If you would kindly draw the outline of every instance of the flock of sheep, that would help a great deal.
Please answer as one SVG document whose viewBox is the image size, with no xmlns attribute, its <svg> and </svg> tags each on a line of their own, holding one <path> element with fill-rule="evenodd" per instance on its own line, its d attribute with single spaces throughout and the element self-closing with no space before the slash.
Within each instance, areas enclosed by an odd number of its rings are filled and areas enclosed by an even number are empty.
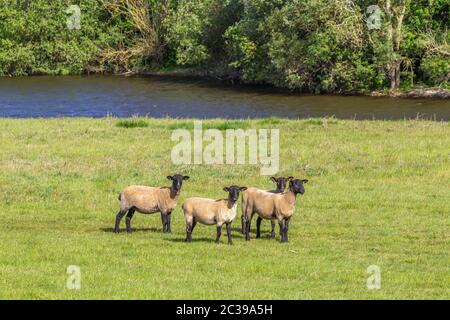
<svg viewBox="0 0 450 320">
<path fill-rule="evenodd" d="M 272 225 L 271 238 L 275 238 L 275 220 L 279 222 L 281 242 L 287 242 L 289 222 L 295 210 L 296 194 L 305 194 L 304 184 L 309 180 L 301 179 L 272 177 L 271 180 L 277 184 L 277 190 L 267 191 L 252 187 L 241 187 L 234 185 L 222 189 L 229 194 L 226 199 L 214 199 L 195 197 L 186 199 L 182 206 L 186 222 L 186 242 L 192 242 L 192 233 L 197 223 L 208 225 L 216 225 L 217 229 L 216 244 L 220 241 L 222 227 L 225 223 L 227 231 L 228 244 L 232 245 L 231 230 L 231 224 L 237 214 L 237 204 L 240 192 L 242 192 L 242 232 L 245 236 L 246 240 L 250 240 L 250 226 L 253 215 L 257 213 L 257 238 L 260 238 L 260 226 L 262 219 L 271 220 Z M 171 215 L 177 204 L 183 181 L 190 177 L 177 174 L 166 178 L 172 181 L 172 186 L 166 187 L 130 186 L 124 189 L 119 195 L 120 209 L 116 217 L 114 232 L 118 233 L 121 220 L 126 214 L 126 231 L 131 234 L 131 220 L 136 211 L 145 214 L 160 212 L 163 226 L 163 233 L 171 233 Z M 289 184 L 288 191 L 284 192 L 288 182 Z"/>
</svg>

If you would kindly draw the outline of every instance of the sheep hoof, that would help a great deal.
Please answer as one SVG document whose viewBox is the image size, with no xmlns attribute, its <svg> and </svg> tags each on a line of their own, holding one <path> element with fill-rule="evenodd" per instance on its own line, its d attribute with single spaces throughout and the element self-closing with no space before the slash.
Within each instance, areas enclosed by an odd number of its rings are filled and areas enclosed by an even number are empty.
<svg viewBox="0 0 450 320">
<path fill-rule="evenodd" d="M 276 237 L 275 233 L 272 233 L 270 237 L 270 239 L 275 239 Z"/>
<path fill-rule="evenodd" d="M 230 241 L 229 240 L 228 245 L 233 245 L 233 243 L 234 242 Z"/>
</svg>

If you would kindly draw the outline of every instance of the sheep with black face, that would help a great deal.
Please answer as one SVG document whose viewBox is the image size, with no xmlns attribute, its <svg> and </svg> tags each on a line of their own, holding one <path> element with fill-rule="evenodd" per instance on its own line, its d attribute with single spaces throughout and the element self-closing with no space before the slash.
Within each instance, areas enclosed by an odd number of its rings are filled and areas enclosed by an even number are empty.
<svg viewBox="0 0 450 320">
<path fill-rule="evenodd" d="M 234 185 L 222 189 L 229 194 L 226 199 L 220 199 L 216 200 L 212 199 L 195 197 L 186 199 L 182 207 L 184 212 L 186 223 L 186 242 L 192 242 L 192 233 L 197 223 L 208 225 L 216 225 L 217 229 L 217 234 L 216 243 L 219 243 L 223 224 L 226 224 L 228 244 L 232 245 L 231 232 L 231 224 L 237 213 L 237 203 L 240 191 L 244 191 L 248 188 Z"/>
<path fill-rule="evenodd" d="M 289 222 L 295 210 L 296 194 L 304 194 L 305 190 L 303 185 L 309 181 L 305 179 L 292 179 L 289 183 L 289 189 L 287 192 L 279 194 L 261 190 L 251 190 L 251 188 L 247 189 L 243 194 L 243 205 L 242 207 L 245 218 L 246 230 L 246 240 L 250 240 L 249 231 L 250 233 L 250 223 L 252 218 L 255 213 L 260 217 L 264 219 L 276 219 L 279 223 L 281 238 L 281 242 L 288 242 L 288 228 Z M 257 201 L 251 202 L 245 201 L 247 191 L 256 194 Z"/>
<path fill-rule="evenodd" d="M 189 179 L 189 176 L 185 176 L 177 174 L 166 178 L 172 181 L 171 187 L 154 187 L 134 185 L 126 188 L 119 194 L 120 209 L 116 217 L 115 232 L 118 233 L 121 220 L 126 213 L 126 229 L 128 233 L 131 233 L 131 220 L 135 212 L 136 211 L 145 214 L 152 214 L 157 212 L 161 213 L 163 228 L 164 233 L 171 233 L 171 215 L 177 204 L 183 181 Z"/>
<path fill-rule="evenodd" d="M 248 188 L 247 193 L 243 194 L 241 223 L 242 225 L 242 234 L 245 234 L 245 221 L 244 208 L 250 203 L 258 201 L 258 197 L 259 193 L 255 191 L 265 191 L 257 188 Z M 293 179 L 293 177 L 283 178 L 285 177 L 271 177 L 270 180 L 276 183 L 276 189 L 267 192 L 276 193 L 281 193 L 285 191 L 286 185 L 289 181 Z M 263 217 L 258 216 L 257 221 L 257 233 L 256 238 L 260 238 L 260 228 Z M 271 238 L 274 239 L 275 237 L 275 221 L 274 217 L 271 221 Z"/>
</svg>

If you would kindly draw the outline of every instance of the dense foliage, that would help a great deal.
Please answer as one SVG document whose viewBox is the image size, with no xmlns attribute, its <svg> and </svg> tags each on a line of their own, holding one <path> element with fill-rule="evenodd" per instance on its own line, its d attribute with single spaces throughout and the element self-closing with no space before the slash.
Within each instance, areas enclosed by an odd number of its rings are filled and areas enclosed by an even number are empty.
<svg viewBox="0 0 450 320">
<path fill-rule="evenodd" d="M 348 93 L 372 90 L 406 88 L 416 85 L 450 87 L 449 11 L 450 7 L 448 0 L 332 0 L 94 0 L 90 1 L 72 0 L 2 0 L 0 7 L 0 75 L 61 74 L 76 74 L 94 72 L 121 72 L 176 68 L 191 68 L 205 71 L 218 77 L 251 83 L 266 83 L 295 90 L 319 93 L 328 92 Z M 67 20 L 73 13 L 67 11 L 70 5 L 78 5 L 81 10 L 80 29 L 68 29 Z"/>
<path fill-rule="evenodd" d="M 52 74 L 63 74 L 88 72 L 98 54 L 101 46 L 105 43 L 118 41 L 121 35 L 108 32 L 111 28 L 105 22 L 104 14 L 100 9 L 97 2 L 78 1 L 81 11 L 90 13 L 83 16 L 83 24 L 80 30 L 68 30 L 66 23 L 67 17 L 66 11 L 71 1 L 57 1 L 35 0 L 31 1 L 19 0 L 3 0 L 0 4 L 0 74 L 7 75 Z"/>
</svg>

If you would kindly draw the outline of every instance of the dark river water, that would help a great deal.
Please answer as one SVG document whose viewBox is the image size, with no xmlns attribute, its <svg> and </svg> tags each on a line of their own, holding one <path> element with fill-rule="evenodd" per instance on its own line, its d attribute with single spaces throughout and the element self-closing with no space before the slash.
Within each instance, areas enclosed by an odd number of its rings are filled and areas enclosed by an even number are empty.
<svg viewBox="0 0 450 320">
<path fill-rule="evenodd" d="M 205 80 L 181 79 L 162 77 L 122 77 L 118 76 L 38 77 L 0 78 L 0 117 L 28 118 L 33 117 L 104 117 L 108 115 L 119 117 L 128 117 L 136 115 L 154 117 L 194 118 L 260 118 L 274 116 L 292 118 L 302 118 L 332 116 L 345 119 L 384 119 L 423 118 L 450 121 L 450 100 L 410 99 L 399 99 L 380 97 L 354 97 L 297 95 L 266 88 L 244 87 L 229 86 Z"/>
</svg>

